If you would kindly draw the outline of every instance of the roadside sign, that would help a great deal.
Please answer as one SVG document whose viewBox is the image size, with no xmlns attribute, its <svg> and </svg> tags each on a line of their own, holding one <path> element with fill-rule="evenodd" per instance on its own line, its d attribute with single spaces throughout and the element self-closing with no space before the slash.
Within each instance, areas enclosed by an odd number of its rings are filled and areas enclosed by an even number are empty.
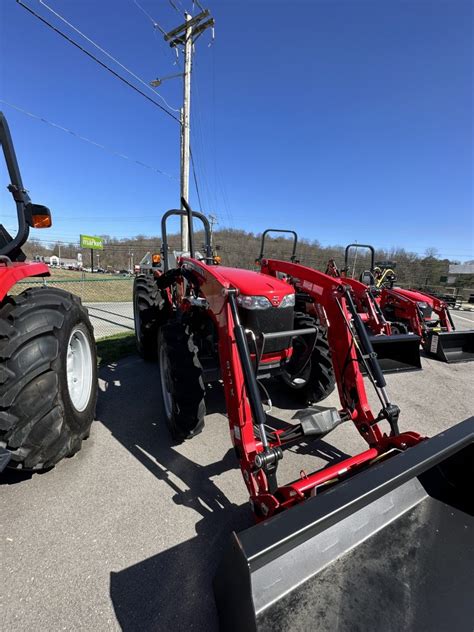
<svg viewBox="0 0 474 632">
<path fill-rule="evenodd" d="M 103 238 L 95 236 L 81 235 L 80 236 L 80 245 L 82 248 L 86 248 L 100 250 L 104 248 L 103 242 Z"/>
</svg>

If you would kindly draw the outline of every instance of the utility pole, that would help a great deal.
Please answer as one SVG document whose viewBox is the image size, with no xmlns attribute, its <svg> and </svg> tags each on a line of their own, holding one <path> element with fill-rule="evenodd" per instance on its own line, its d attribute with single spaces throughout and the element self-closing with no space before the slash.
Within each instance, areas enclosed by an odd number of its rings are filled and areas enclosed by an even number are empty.
<svg viewBox="0 0 474 632">
<path fill-rule="evenodd" d="M 218 224 L 217 218 L 214 214 L 209 214 L 208 219 L 209 219 L 210 227 L 210 243 L 212 249 L 213 241 L 213 229 L 215 224 Z"/>
<path fill-rule="evenodd" d="M 213 28 L 215 23 L 209 11 L 206 9 L 194 17 L 185 12 L 185 22 L 167 33 L 164 37 L 165 41 L 172 47 L 182 46 L 184 55 L 183 92 L 183 106 L 181 112 L 181 149 L 180 154 L 181 158 L 180 179 L 180 196 L 189 201 L 190 142 L 190 115 L 192 59 L 194 44 L 198 37 L 208 28 Z M 181 250 L 185 252 L 189 251 L 188 216 L 181 216 Z M 155 80 L 152 84 L 158 85 Z"/>
<path fill-rule="evenodd" d="M 183 144 L 182 155 L 182 171 L 180 199 L 182 197 L 189 202 L 190 134 L 190 121 L 191 87 L 192 53 L 193 44 L 192 39 L 192 26 L 188 26 L 191 16 L 187 13 L 185 13 L 186 27 L 185 34 L 184 63 L 183 97 L 182 120 L 182 140 Z M 189 236 L 188 217 L 184 214 L 181 218 L 181 247 L 184 252 L 189 251 Z"/>
</svg>

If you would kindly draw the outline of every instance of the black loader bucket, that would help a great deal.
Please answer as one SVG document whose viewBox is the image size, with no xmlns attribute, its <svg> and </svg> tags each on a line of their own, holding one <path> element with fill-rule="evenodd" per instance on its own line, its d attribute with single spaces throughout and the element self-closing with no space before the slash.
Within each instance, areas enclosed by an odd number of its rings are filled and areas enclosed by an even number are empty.
<svg viewBox="0 0 474 632">
<path fill-rule="evenodd" d="M 369 336 L 374 350 L 377 354 L 378 361 L 382 369 L 383 373 L 391 373 L 416 370 L 421 369 L 420 346 L 421 340 L 419 336 L 412 334 L 396 334 L 388 336 L 386 335 Z"/>
<path fill-rule="evenodd" d="M 464 331 L 460 330 L 459 331 L 441 332 L 435 332 L 431 333 L 424 347 L 426 352 L 442 361 L 449 363 L 465 362 L 474 360 L 474 330 L 468 330 Z"/>
<path fill-rule="evenodd" d="M 385 460 L 290 509 L 239 534 L 234 533 L 215 577 L 214 587 L 221 628 L 226 631 L 277 631 L 328 632 L 424 630 L 472 631 L 474 627 L 474 491 L 474 416 L 438 435 Z"/>
</svg>

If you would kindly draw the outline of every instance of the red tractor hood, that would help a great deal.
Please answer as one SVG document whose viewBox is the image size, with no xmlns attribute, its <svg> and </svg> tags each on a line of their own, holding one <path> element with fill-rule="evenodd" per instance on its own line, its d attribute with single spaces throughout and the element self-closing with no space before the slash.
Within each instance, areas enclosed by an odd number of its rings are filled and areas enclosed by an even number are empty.
<svg viewBox="0 0 474 632">
<path fill-rule="evenodd" d="M 416 302 L 423 302 L 427 303 L 432 306 L 434 302 L 430 296 L 423 293 L 412 290 L 408 290 L 396 287 L 393 290 L 393 291 L 406 298 Z"/>
<path fill-rule="evenodd" d="M 257 272 L 241 269 L 219 266 L 217 269 L 218 273 L 228 281 L 233 286 L 239 290 L 241 294 L 253 296 L 264 296 L 268 298 L 274 306 L 278 306 L 284 296 L 295 293 L 293 287 L 286 282 L 273 277 Z"/>
</svg>

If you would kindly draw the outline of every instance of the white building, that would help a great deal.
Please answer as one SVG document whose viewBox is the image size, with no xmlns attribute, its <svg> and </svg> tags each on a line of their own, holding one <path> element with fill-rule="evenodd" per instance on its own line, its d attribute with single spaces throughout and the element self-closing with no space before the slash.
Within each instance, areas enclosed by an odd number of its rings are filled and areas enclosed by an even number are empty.
<svg viewBox="0 0 474 632">
<path fill-rule="evenodd" d="M 449 269 L 447 283 L 450 284 L 455 284 L 456 280 L 459 275 L 474 275 L 474 264 L 471 263 L 467 264 L 450 264 Z"/>
</svg>

